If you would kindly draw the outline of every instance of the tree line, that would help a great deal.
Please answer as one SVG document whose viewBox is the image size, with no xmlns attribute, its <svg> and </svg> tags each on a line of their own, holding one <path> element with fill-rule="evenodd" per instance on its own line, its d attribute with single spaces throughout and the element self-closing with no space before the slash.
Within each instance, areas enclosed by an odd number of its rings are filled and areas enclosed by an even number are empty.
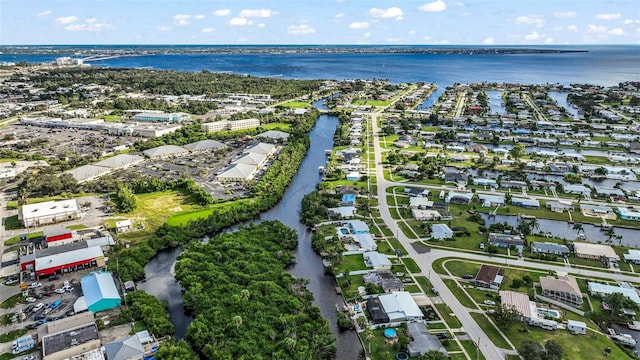
<svg viewBox="0 0 640 360">
<path fill-rule="evenodd" d="M 184 289 L 184 307 L 195 317 L 188 330 L 187 337 L 201 358 L 208 359 L 332 359 L 335 349 L 328 325 L 312 302 L 313 296 L 306 287 L 305 280 L 294 278 L 284 270 L 294 261 L 294 250 L 297 245 L 297 233 L 279 222 L 269 221 L 242 229 L 235 233 L 219 235 L 209 240 L 207 244 L 193 243 L 185 251 L 176 265 L 176 277 Z"/>
</svg>

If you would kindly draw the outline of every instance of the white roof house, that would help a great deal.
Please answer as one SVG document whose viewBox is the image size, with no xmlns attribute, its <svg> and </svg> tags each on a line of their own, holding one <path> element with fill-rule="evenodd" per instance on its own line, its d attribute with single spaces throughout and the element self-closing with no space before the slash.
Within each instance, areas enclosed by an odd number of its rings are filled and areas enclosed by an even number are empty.
<svg viewBox="0 0 640 360">
<path fill-rule="evenodd" d="M 627 253 L 623 254 L 623 256 L 626 262 L 628 262 L 636 264 L 640 264 L 640 250 L 634 249 L 629 249 Z"/>
<path fill-rule="evenodd" d="M 182 147 L 174 145 L 165 145 L 142 151 L 146 156 L 150 158 L 160 158 L 174 156 L 183 155 L 189 152 L 188 150 Z"/>
<path fill-rule="evenodd" d="M 353 235 L 353 240 L 359 244 L 360 249 L 367 251 L 375 250 L 377 249 L 377 245 L 371 234 L 357 234 Z"/>
<path fill-rule="evenodd" d="M 445 224 L 432 224 L 431 227 L 431 236 L 432 238 L 441 240 L 445 239 L 449 239 L 453 237 L 454 235 L 453 231 Z"/>
<path fill-rule="evenodd" d="M 433 207 L 433 201 L 430 201 L 428 198 L 424 197 L 410 197 L 410 207 L 413 208 L 419 208 L 424 209 Z"/>
<path fill-rule="evenodd" d="M 253 152 L 248 152 L 250 153 L 245 153 L 239 158 L 232 163 L 235 164 L 241 164 L 254 165 L 260 167 L 266 161 L 267 157 L 267 155 L 263 153 Z"/>
<path fill-rule="evenodd" d="M 478 196 L 479 201 L 482 203 L 482 207 L 489 207 L 504 206 L 505 204 L 505 196 L 500 195 L 480 194 Z"/>
<path fill-rule="evenodd" d="M 105 167 L 113 169 L 118 169 L 128 167 L 138 163 L 144 161 L 143 157 L 136 155 L 121 154 L 99 161 L 92 165 L 98 166 Z"/>
<path fill-rule="evenodd" d="M 633 288 L 607 285 L 593 282 L 587 282 L 588 286 L 588 289 L 591 294 L 598 294 L 604 296 L 613 293 L 620 293 L 631 300 L 640 305 L 640 296 L 637 290 Z"/>
<path fill-rule="evenodd" d="M 71 220 L 80 217 L 80 211 L 76 199 L 69 199 L 71 200 L 51 201 L 32 204 L 25 204 L 19 209 L 18 218 L 25 227 L 36 226 L 62 221 Z"/>
<path fill-rule="evenodd" d="M 99 177 L 111 173 L 112 169 L 105 167 L 101 166 L 89 165 L 85 165 L 69 170 L 64 173 L 70 174 L 76 181 L 80 183 L 93 180 Z"/>
<path fill-rule="evenodd" d="M 258 169 L 255 165 L 241 164 L 233 164 L 224 171 L 217 176 L 217 180 L 221 182 L 232 181 L 246 181 L 250 180 Z"/>
<path fill-rule="evenodd" d="M 535 302 L 530 301 L 529 296 L 526 294 L 521 293 L 512 291 L 499 291 L 500 296 L 502 305 L 510 305 L 514 307 L 521 315 L 525 319 L 529 319 L 537 317 L 537 311 L 536 307 Z"/>
<path fill-rule="evenodd" d="M 612 247 L 608 245 L 598 244 L 582 242 L 574 242 L 574 251 L 578 257 L 594 259 L 599 259 L 603 256 L 612 261 L 619 261 L 619 257 Z"/>
<path fill-rule="evenodd" d="M 255 152 L 269 155 L 273 153 L 276 149 L 276 145 L 271 144 L 267 143 L 263 143 L 261 142 L 245 150 L 245 152 Z"/>
<path fill-rule="evenodd" d="M 409 292 L 403 291 L 393 292 L 390 294 L 381 295 L 378 297 L 383 308 L 389 318 L 389 322 L 418 320 L 423 318 L 423 314 Z"/>
<path fill-rule="evenodd" d="M 387 270 L 391 269 L 392 265 L 391 261 L 389 259 L 386 255 L 378 253 L 377 251 L 370 251 L 363 254 L 366 265 L 376 270 Z"/>
<path fill-rule="evenodd" d="M 270 130 L 265 132 L 261 133 L 256 136 L 257 138 L 261 138 L 270 139 L 276 141 L 280 141 L 287 140 L 290 134 L 289 134 L 285 132 L 274 130 Z"/>
<path fill-rule="evenodd" d="M 203 140 L 184 145 L 184 148 L 192 152 L 201 152 L 206 151 L 217 150 L 222 149 L 228 146 L 218 141 L 212 140 Z"/>
</svg>

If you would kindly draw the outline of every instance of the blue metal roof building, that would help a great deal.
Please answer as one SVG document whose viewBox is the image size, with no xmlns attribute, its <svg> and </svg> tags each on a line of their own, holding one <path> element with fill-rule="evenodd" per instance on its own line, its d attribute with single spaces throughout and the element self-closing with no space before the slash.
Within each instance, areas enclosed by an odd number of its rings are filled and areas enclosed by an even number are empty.
<svg viewBox="0 0 640 360">
<path fill-rule="evenodd" d="M 94 312 L 94 313 L 118 307 L 121 305 L 121 299 L 113 278 L 110 272 L 93 272 L 81 278 L 80 282 L 87 306 L 88 310 Z"/>
</svg>

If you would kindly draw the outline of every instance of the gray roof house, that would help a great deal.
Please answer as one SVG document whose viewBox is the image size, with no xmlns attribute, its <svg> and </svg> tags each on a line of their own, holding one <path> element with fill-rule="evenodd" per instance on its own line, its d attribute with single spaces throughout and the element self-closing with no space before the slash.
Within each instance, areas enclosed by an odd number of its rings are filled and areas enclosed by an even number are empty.
<svg viewBox="0 0 640 360">
<path fill-rule="evenodd" d="M 228 146 L 218 141 L 212 140 L 203 140 L 184 145 L 184 148 L 192 152 L 202 152 L 222 149 Z"/>
<path fill-rule="evenodd" d="M 439 351 L 448 357 L 448 354 L 446 350 L 435 335 L 430 335 L 424 323 L 415 322 L 411 322 L 407 324 L 410 335 L 413 340 L 406 346 L 410 356 L 415 357 L 421 356 L 432 350 Z"/>
<path fill-rule="evenodd" d="M 531 242 L 531 251 L 537 253 L 551 254 L 560 255 L 565 255 L 569 254 L 569 250 L 567 246 L 560 244 L 548 242 Z"/>
<path fill-rule="evenodd" d="M 445 224 L 433 224 L 431 227 L 431 237 L 434 239 L 443 240 L 452 238 L 454 235 L 453 231 Z"/>
<path fill-rule="evenodd" d="M 365 265 L 374 269 L 375 270 L 390 270 L 392 266 L 392 263 L 386 255 L 378 253 L 377 251 L 364 252 L 363 256 L 365 261 Z"/>
<path fill-rule="evenodd" d="M 182 147 L 174 145 L 163 145 L 165 146 L 160 146 L 143 151 L 143 154 L 150 158 L 160 158 L 183 155 L 189 151 Z"/>
<path fill-rule="evenodd" d="M 107 359 L 112 360 L 139 360 L 143 359 L 145 354 L 144 349 L 137 335 L 133 335 L 129 337 L 109 343 L 104 346 L 107 357 Z"/>
</svg>

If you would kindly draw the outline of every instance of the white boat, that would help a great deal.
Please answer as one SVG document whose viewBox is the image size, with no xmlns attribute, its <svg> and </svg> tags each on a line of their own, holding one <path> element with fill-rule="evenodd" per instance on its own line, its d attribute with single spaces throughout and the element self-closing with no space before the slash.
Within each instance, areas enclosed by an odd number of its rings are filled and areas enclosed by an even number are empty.
<svg viewBox="0 0 640 360">
<path fill-rule="evenodd" d="M 637 342 L 631 335 L 627 334 L 617 334 L 619 335 L 612 336 L 612 340 L 617 343 L 622 344 L 620 345 L 631 347 L 635 347 L 637 343 Z"/>
<path fill-rule="evenodd" d="M 640 321 L 632 321 L 628 323 L 627 324 L 628 328 L 632 330 L 640 331 Z"/>
</svg>

